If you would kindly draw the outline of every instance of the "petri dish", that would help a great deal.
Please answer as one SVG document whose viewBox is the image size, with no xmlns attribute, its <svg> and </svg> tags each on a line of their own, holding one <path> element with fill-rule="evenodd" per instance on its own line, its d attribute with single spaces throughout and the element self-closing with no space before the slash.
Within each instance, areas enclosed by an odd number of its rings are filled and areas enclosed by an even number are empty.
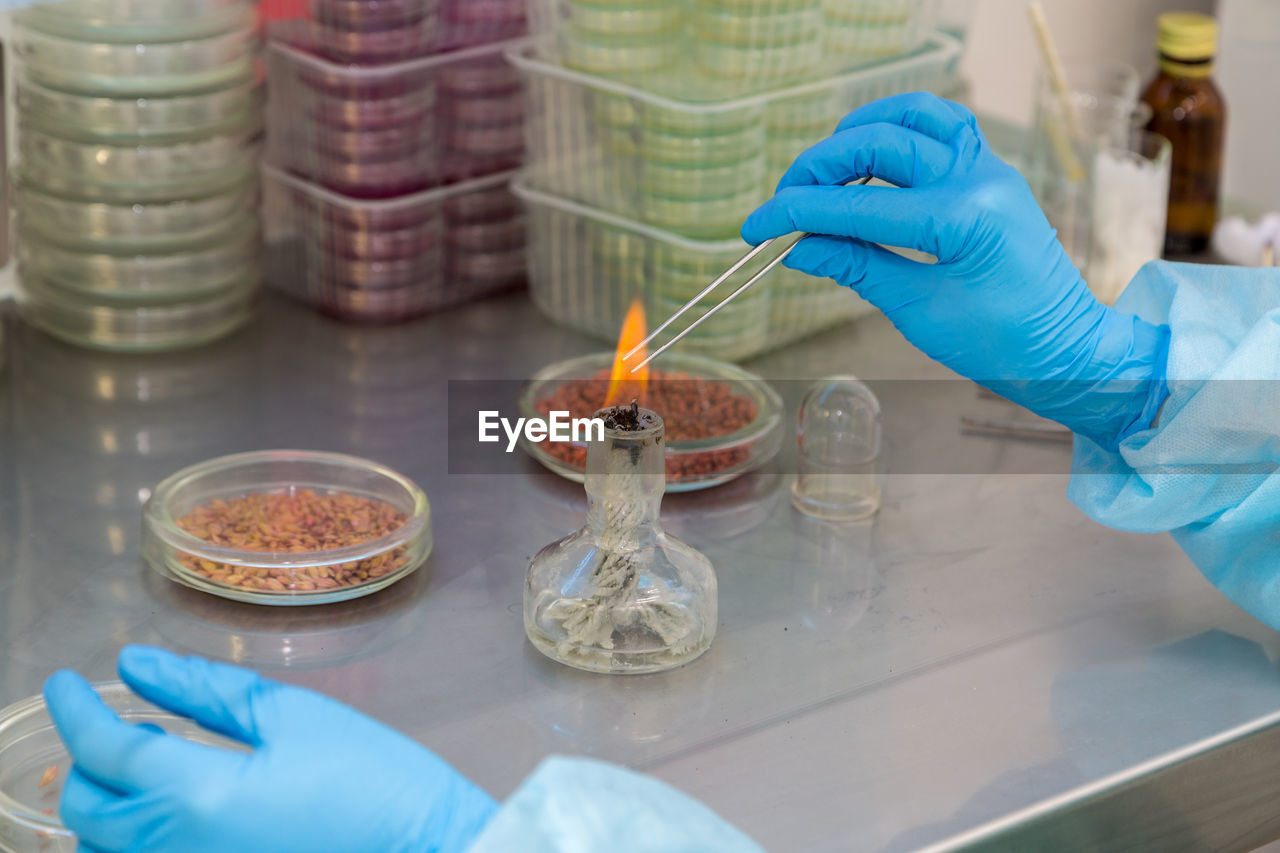
<svg viewBox="0 0 1280 853">
<path fill-rule="evenodd" d="M 523 216 L 517 216 L 512 218 L 463 224 L 451 224 L 445 234 L 445 242 L 450 248 L 470 252 L 483 252 L 500 251 L 523 247 L 526 240 L 526 224 Z"/>
<path fill-rule="evenodd" d="M 689 167 L 649 161 L 642 161 L 641 185 L 645 191 L 656 196 L 691 199 L 721 196 L 757 190 L 763 185 L 766 166 L 766 156 L 762 153 L 752 160 L 717 166 Z"/>
<path fill-rule="evenodd" d="M 676 198 L 645 193 L 640 200 L 642 214 L 645 221 L 689 237 L 701 239 L 731 238 L 739 232 L 746 214 L 767 200 L 767 192 L 762 183 L 730 195 L 719 197 L 691 198 Z"/>
<path fill-rule="evenodd" d="M 261 126 L 255 118 L 247 126 L 225 134 L 208 136 L 195 141 L 127 143 L 83 142 L 60 138 L 30 127 L 20 135 L 19 146 L 25 180 L 51 193 L 100 201 L 143 202 L 195 197 L 215 193 L 230 185 L 240 185 L 257 174 L 256 156 L 261 140 Z"/>
<path fill-rule="evenodd" d="M 816 70 L 823 55 L 821 44 L 816 40 L 768 46 L 736 45 L 702 40 L 695 43 L 693 55 L 695 65 L 710 76 L 746 80 L 759 85 L 782 83 L 800 79 Z"/>
<path fill-rule="evenodd" d="M 441 247 L 443 240 L 443 224 L 438 220 L 430 220 L 421 224 L 402 228 L 378 230 L 351 228 L 334 223 L 306 230 L 318 248 L 337 256 L 367 261 L 384 261 L 414 259 L 423 264 L 435 260 L 434 251 Z"/>
<path fill-rule="evenodd" d="M 17 292 L 19 311 L 24 320 L 48 334 L 77 345 L 106 350 L 136 352 L 184 349 L 204 344 L 228 335 L 246 323 L 252 315 L 258 284 L 257 278 L 242 282 L 206 298 L 181 302 L 137 305 L 101 297 L 92 298 L 58 287 L 19 267 Z"/>
<path fill-rule="evenodd" d="M 211 91 L 255 79 L 259 41 L 255 16 L 248 26 L 212 37 L 182 41 L 147 43 L 115 43 L 82 41 L 46 33 L 29 26 L 15 27 L 14 48 L 30 79 L 49 87 L 88 94 L 147 97 Z"/>
<path fill-rule="evenodd" d="M 316 149 L 325 154 L 357 161 L 384 159 L 411 156 L 422 147 L 432 145 L 433 123 L 421 120 L 411 124 L 404 124 L 383 128 L 336 129 L 317 124 L 313 130 Z"/>
<path fill-rule="evenodd" d="M 614 75 L 657 70 L 677 64 L 683 52 L 682 36 L 679 30 L 662 33 L 625 36 L 609 36 L 595 32 L 566 28 L 560 29 L 560 49 L 563 63 L 566 67 L 602 75 Z"/>
<path fill-rule="evenodd" d="M 468 124 L 488 125 L 518 123 L 522 121 L 524 116 L 524 94 L 518 90 L 487 95 L 442 98 L 439 105 L 440 114 L 448 121 L 455 121 Z"/>
<path fill-rule="evenodd" d="M 96 0 L 62 0 L 58 2 L 32 6 L 16 14 L 15 18 L 19 23 L 53 34 L 84 41 L 133 42 L 157 42 L 193 39 L 215 35 L 233 29 L 252 25 L 256 4 L 254 0 Z"/>
<path fill-rule="evenodd" d="M 605 34 L 647 34 L 672 32 L 683 25 L 684 12 L 680 2 L 663 2 L 639 3 L 581 2 L 577 0 L 567 0 L 561 7 L 560 24 Z"/>
<path fill-rule="evenodd" d="M 86 251 L 116 254 L 127 251 L 139 253 L 173 251 L 204 246 L 223 239 L 256 214 L 259 194 L 256 180 L 250 180 L 219 194 L 197 199 L 150 203 L 115 203 L 74 200 L 44 192 L 20 180 L 15 197 L 19 218 L 28 231 L 58 246 Z"/>
<path fill-rule="evenodd" d="M 721 133 L 705 134 L 687 134 L 658 131 L 646 126 L 642 129 L 639 149 L 648 161 L 693 167 L 702 167 L 721 164 L 750 162 L 759 156 L 765 141 L 765 130 L 763 124 L 747 126 Z"/>
<path fill-rule="evenodd" d="M 307 227 L 316 227 L 319 222 L 329 227 L 341 226 L 352 229 L 367 231 L 384 231 L 422 227 L 442 221 L 439 199 L 399 202 L 395 200 L 371 201 L 347 198 L 321 190 L 313 191 L 314 185 L 307 185 L 307 190 L 294 190 L 293 198 Z"/>
<path fill-rule="evenodd" d="M 202 136 L 250 125 L 264 102 L 264 88 L 260 79 L 242 82 L 225 89 L 194 95 L 118 98 L 71 93 L 49 88 L 23 76 L 17 80 L 16 98 L 26 126 L 43 130 L 56 136 L 80 139 L 159 138 Z"/>
<path fill-rule="evenodd" d="M 337 256 L 313 245 L 308 248 L 308 265 L 314 280 L 312 287 L 322 291 L 333 290 L 350 290 L 371 291 L 398 290 L 434 286 L 439 276 L 439 264 L 430 262 L 433 258 L 416 256 L 391 260 L 370 260 Z"/>
<path fill-rule="evenodd" d="M 348 129 L 375 130 L 419 123 L 428 117 L 436 102 L 435 88 L 426 87 L 420 91 L 385 97 L 352 97 L 315 92 L 307 97 L 309 117 L 321 125 Z"/>
<path fill-rule="evenodd" d="M 823 0 L 823 8 L 828 18 L 838 20 L 886 24 L 887 23 L 905 23 L 914 17 L 920 15 L 932 0 Z"/>
<path fill-rule="evenodd" d="M 313 164 L 293 164 L 298 171 L 311 177 L 327 187 L 340 193 L 371 198 L 391 198 L 424 189 L 434 182 L 439 166 L 435 150 L 418 150 L 402 156 L 388 159 L 358 160 L 317 152 Z"/>
<path fill-rule="evenodd" d="M 446 121 L 444 129 L 444 144 L 448 152 L 465 163 L 468 158 L 496 158 L 500 161 L 483 172 L 502 171 L 520 166 L 519 160 L 524 149 L 525 139 L 523 122 L 518 120 L 512 123 L 492 126 L 478 125 L 467 125 Z M 446 164 L 445 171 L 450 171 Z"/>
<path fill-rule="evenodd" d="M 435 13 L 437 0 L 310 0 L 308 5 L 312 19 L 320 24 L 339 29 L 358 31 L 400 28 L 420 23 Z"/>
<path fill-rule="evenodd" d="M 323 313 L 341 320 L 365 323 L 394 323 L 408 320 L 453 303 L 442 295 L 440 280 L 425 279 L 416 286 L 386 290 L 368 290 L 357 288 L 325 288 L 319 295 L 307 294 L 303 298 Z"/>
<path fill-rule="evenodd" d="M 693 28 L 700 40 L 717 42 L 744 47 L 766 47 L 807 43 L 816 49 L 819 45 L 823 16 L 822 9 L 816 6 L 808 9 L 784 9 L 763 13 L 751 12 L 746 14 L 722 11 L 713 7 L 699 6 L 693 14 Z"/>
<path fill-rule="evenodd" d="M 426 494 L 408 478 L 373 461 L 340 454 L 297 450 L 270 450 L 220 457 L 181 470 L 159 484 L 143 509 L 143 557 L 160 574 L 204 592 L 249 603 L 284 606 L 321 604 L 358 598 L 384 588 L 418 570 L 432 550 L 431 512 Z M 247 500 L 269 507 L 278 501 L 276 524 L 288 527 L 286 517 L 297 500 L 303 508 L 320 508 L 340 523 L 366 524 L 376 537 L 324 550 L 250 550 L 209 541 L 188 531 L 208 522 L 199 515 L 220 501 L 233 507 Z M 287 530 L 271 542 L 286 541 L 293 535 Z"/>
<path fill-rule="evenodd" d="M 667 492 L 691 491 L 720 485 L 763 466 L 779 452 L 782 434 L 782 402 L 776 392 L 760 377 L 725 361 L 684 353 L 671 353 L 654 362 L 656 370 L 678 373 L 715 383 L 754 409 L 754 417 L 745 425 L 727 433 L 706 438 L 680 440 L 679 424 L 664 414 L 667 426 Z M 522 417 L 543 417 L 546 402 L 567 382 L 600 378 L 599 397 L 604 397 L 614 356 L 613 352 L 593 354 L 553 364 L 539 371 L 525 388 L 518 403 Z M 563 477 L 578 482 L 584 482 L 585 443 L 537 444 L 522 441 L 522 446 L 536 461 Z M 573 412 L 573 416 L 588 416 L 592 413 Z"/>
<path fill-rule="evenodd" d="M 661 107 L 655 104 L 647 103 L 639 105 L 638 112 L 640 121 L 647 132 L 685 136 L 729 135 L 753 130 L 762 123 L 764 112 L 761 106 L 755 105 L 736 109 L 702 111 Z"/>
<path fill-rule="evenodd" d="M 828 136 L 848 110 L 843 108 L 834 91 L 823 90 L 815 93 L 781 98 L 770 102 L 765 111 L 765 120 L 770 136 L 776 134 L 791 135 L 815 132 Z"/>
<path fill-rule="evenodd" d="M 523 24 L 525 17 L 525 4 L 519 0 L 440 0 L 441 13 L 449 24 L 474 27 L 491 37 L 483 40 L 489 42 L 509 37 L 506 33 L 512 24 Z"/>
<path fill-rule="evenodd" d="M 479 252 L 454 252 L 449 254 L 446 266 L 447 286 L 455 286 L 460 282 L 467 290 L 459 294 L 460 300 L 478 295 L 477 284 L 486 288 L 483 292 L 491 292 L 492 288 L 513 286 L 524 280 L 527 272 L 527 261 L 524 245 L 503 251 Z"/>
<path fill-rule="evenodd" d="M 0 849 L 7 851 L 42 851 L 46 853 L 76 853 L 77 839 L 57 816 L 60 794 L 71 768 L 71 759 L 55 727 L 42 696 L 33 696 L 0 710 Z M 204 728 L 192 720 L 163 710 L 144 700 L 120 681 L 93 684 L 93 688 L 105 704 L 125 723 L 156 725 L 169 734 L 203 745 L 245 752 L 249 747 Z"/>
<path fill-rule="evenodd" d="M 316 48 L 323 54 L 338 60 L 358 64 L 377 64 L 409 60 L 426 55 L 432 46 L 435 36 L 435 21 L 432 16 L 418 21 L 387 29 L 354 30 L 318 21 L 315 27 Z"/>
<path fill-rule="evenodd" d="M 18 259 L 26 268 L 40 277 L 66 290 L 120 300 L 154 301 L 196 298 L 231 287 L 238 281 L 253 279 L 260 267 L 261 242 L 258 217 L 248 217 L 223 240 L 209 246 L 185 251 L 151 254 L 117 254 L 85 252 L 64 248 L 27 232 L 19 224 Z"/>
<path fill-rule="evenodd" d="M 907 25 L 849 24 L 829 22 L 824 31 L 824 46 L 828 55 L 850 60 L 871 60 L 891 57 L 909 51 Z"/>
</svg>

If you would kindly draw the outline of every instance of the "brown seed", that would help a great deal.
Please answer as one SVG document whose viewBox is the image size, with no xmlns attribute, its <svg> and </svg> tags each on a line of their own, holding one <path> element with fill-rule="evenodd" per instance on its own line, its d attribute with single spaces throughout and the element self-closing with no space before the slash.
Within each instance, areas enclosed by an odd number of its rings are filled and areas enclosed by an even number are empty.
<svg viewBox="0 0 1280 853">
<path fill-rule="evenodd" d="M 320 493 L 304 488 L 292 493 L 252 494 L 229 500 L 218 499 L 196 508 L 176 523 L 187 532 L 223 546 L 245 550 L 292 553 L 329 550 L 359 544 L 385 535 L 405 524 L 406 516 L 390 504 L 336 491 Z M 392 566 L 404 566 L 404 549 L 362 562 L 350 562 L 335 566 L 317 566 L 300 569 L 230 566 L 180 553 L 179 559 L 189 570 L 220 583 L 252 589 L 302 592 L 358 584 L 378 575 L 370 573 L 379 568 L 384 576 Z"/>
<path fill-rule="evenodd" d="M 44 771 L 39 781 L 38 787 L 43 788 L 54 782 L 57 778 L 59 774 L 59 767 L 56 765 L 49 765 Z"/>
<path fill-rule="evenodd" d="M 639 404 L 654 411 L 664 418 L 667 442 L 678 442 L 729 435 L 753 422 L 757 415 L 755 402 L 749 397 L 735 393 L 727 383 L 683 373 L 655 371 L 650 375 L 649 386 L 638 399 Z M 534 406 L 545 416 L 552 411 L 568 411 L 571 417 L 588 417 L 605 405 L 609 384 L 609 371 L 605 370 L 588 379 L 570 380 L 561 384 Z M 719 471 L 741 464 L 749 455 L 751 449 L 738 447 L 705 452 L 683 457 L 667 456 L 667 477 L 674 481 Z M 563 442 L 550 442 L 542 446 L 552 455 L 575 468 L 585 469 L 586 447 Z"/>
</svg>

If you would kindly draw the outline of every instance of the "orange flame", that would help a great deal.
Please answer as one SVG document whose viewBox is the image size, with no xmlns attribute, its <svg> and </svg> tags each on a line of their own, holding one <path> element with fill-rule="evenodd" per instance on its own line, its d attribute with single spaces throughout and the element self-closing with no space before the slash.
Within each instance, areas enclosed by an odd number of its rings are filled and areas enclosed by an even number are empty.
<svg viewBox="0 0 1280 853">
<path fill-rule="evenodd" d="M 641 349 L 624 363 L 624 355 L 643 340 L 647 334 L 646 321 L 642 300 L 638 296 L 632 303 L 624 320 L 612 368 L 610 384 L 604 405 L 609 406 L 629 403 L 633 399 L 641 397 L 648 384 L 649 370 L 648 365 L 634 373 L 630 373 L 630 366 L 643 361 L 647 356 L 647 349 Z"/>
</svg>

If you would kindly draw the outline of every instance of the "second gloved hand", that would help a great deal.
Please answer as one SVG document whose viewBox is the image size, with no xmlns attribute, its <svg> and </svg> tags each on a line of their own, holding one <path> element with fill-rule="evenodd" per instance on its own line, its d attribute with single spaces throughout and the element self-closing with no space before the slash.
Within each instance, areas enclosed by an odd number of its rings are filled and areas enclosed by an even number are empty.
<svg viewBox="0 0 1280 853">
<path fill-rule="evenodd" d="M 1110 448 L 1131 433 L 1149 426 L 1165 396 L 1168 331 L 1098 303 L 1072 264 L 1021 176 L 992 153 L 969 110 L 926 93 L 890 97 L 856 110 L 842 121 L 836 133 L 800 156 L 780 182 L 777 195 L 750 216 L 743 228 L 743 238 L 753 244 L 794 232 L 812 232 L 785 261 L 788 266 L 850 286 L 879 309 L 923 352 L 963 375 Z M 937 257 L 936 265 L 910 261 L 875 244 L 914 249 Z M 868 174 L 884 179 L 896 187 L 843 186 Z"/>
<path fill-rule="evenodd" d="M 128 647 L 119 655 L 120 676 L 147 700 L 248 745 L 252 751 L 234 752 L 197 744 L 118 720 L 83 679 L 71 672 L 56 673 L 45 686 L 46 702 L 75 763 L 62 794 L 61 816 L 86 851 L 169 853 L 318 853 L 463 853 L 497 808 L 493 800 L 438 757 L 411 740 L 344 705 L 313 692 L 268 681 L 247 670 L 142 647 Z"/>
</svg>

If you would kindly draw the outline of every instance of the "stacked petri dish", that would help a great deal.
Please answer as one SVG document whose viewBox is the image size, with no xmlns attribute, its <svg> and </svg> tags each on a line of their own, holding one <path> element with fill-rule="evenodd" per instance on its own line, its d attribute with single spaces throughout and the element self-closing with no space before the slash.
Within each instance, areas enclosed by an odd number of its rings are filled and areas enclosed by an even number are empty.
<svg viewBox="0 0 1280 853">
<path fill-rule="evenodd" d="M 530 286 L 535 303 L 553 320 L 613 340 L 632 299 L 641 296 L 654 317 L 667 317 L 748 251 L 739 234 L 743 218 L 772 194 L 779 178 L 798 154 L 829 134 L 843 114 L 878 98 L 898 92 L 935 88 L 960 50 L 958 41 L 936 33 L 916 52 L 811 82 L 778 88 L 749 97 L 677 99 L 649 91 L 642 85 L 576 70 L 546 55 L 544 41 L 508 54 L 524 75 L 531 103 L 550 107 L 531 114 L 529 162 L 515 190 L 526 206 L 530 230 Z M 680 343 L 686 351 L 733 359 L 746 359 L 866 311 L 865 303 L 827 281 L 779 268 Z M 705 315 L 720 295 L 692 308 L 689 320 Z M 742 270 L 740 281 L 771 258 Z"/>
<path fill-rule="evenodd" d="M 19 165 L 16 192 L 20 311 L 28 321 L 56 336 L 86 346 L 122 350 L 170 349 L 200 344 L 229 333 L 248 320 L 261 275 L 257 213 L 257 160 L 262 132 L 257 9 L 251 0 L 69 0 L 30 8 L 16 15 L 14 49 L 20 63 L 16 81 Z"/>
<path fill-rule="evenodd" d="M 436 53 L 485 44 L 521 36 L 526 29 L 524 0 L 308 0 L 309 17 L 314 23 L 314 42 L 322 54 L 337 61 L 359 64 L 382 64 L 409 60 Z"/>
<path fill-rule="evenodd" d="M 271 85 L 268 125 L 268 247 L 273 286 L 342 320 L 380 322 L 403 320 L 513 287 L 524 282 L 524 226 L 521 208 L 508 189 L 511 171 L 523 162 L 525 105 L 521 78 L 503 54 L 521 40 L 491 40 L 525 28 L 523 5 L 500 0 L 310 0 L 310 18 L 283 21 L 272 30 L 267 63 Z M 392 32 L 421 34 L 395 50 L 372 50 L 367 45 L 389 43 Z M 335 26 L 356 34 L 344 49 L 335 47 Z"/>
<path fill-rule="evenodd" d="M 644 85 L 654 92 L 684 99 L 693 91 L 725 97 L 750 96 L 781 85 L 817 80 L 884 58 L 908 53 L 922 46 L 938 20 L 938 0 L 530 0 L 530 15 L 533 32 L 546 38 L 545 52 L 567 68 Z"/>
</svg>

